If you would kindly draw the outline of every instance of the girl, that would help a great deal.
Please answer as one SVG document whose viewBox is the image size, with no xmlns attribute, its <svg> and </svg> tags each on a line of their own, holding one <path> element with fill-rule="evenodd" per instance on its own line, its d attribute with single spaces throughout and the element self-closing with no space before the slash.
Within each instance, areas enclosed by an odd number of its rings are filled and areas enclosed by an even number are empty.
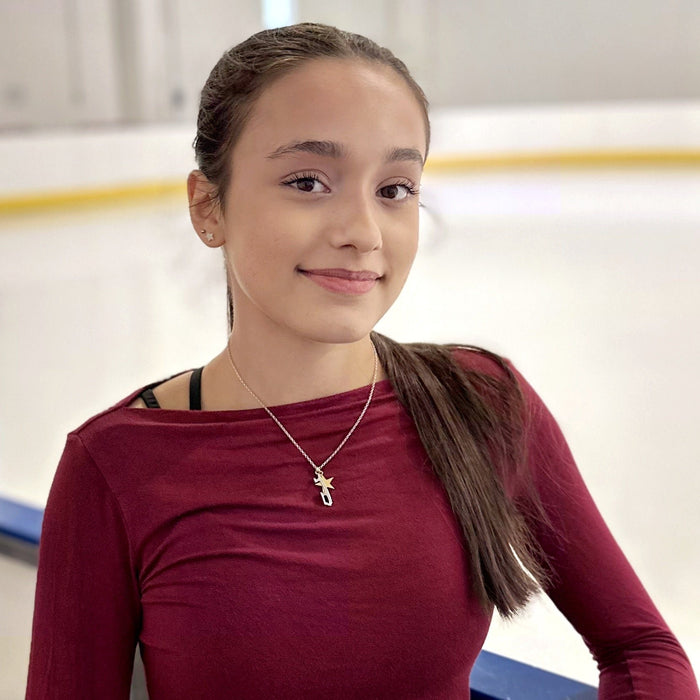
<svg viewBox="0 0 700 700">
<path fill-rule="evenodd" d="M 689 662 L 631 569 L 595 508 L 553 418 L 524 379 L 502 358 L 476 348 L 396 343 L 371 330 L 396 300 L 417 250 L 419 185 L 430 137 L 426 98 L 398 58 L 365 38 L 320 25 L 304 24 L 258 33 L 221 57 L 203 89 L 195 145 L 199 168 L 187 179 L 192 224 L 206 246 L 222 248 L 228 276 L 230 336 L 225 350 L 203 367 L 137 391 L 70 434 L 47 504 L 42 537 L 27 697 L 127 699 L 136 643 L 141 648 L 150 698 L 367 698 L 448 700 L 469 697 L 469 672 L 486 636 L 493 610 L 512 616 L 542 587 L 582 635 L 600 664 L 600 698 L 699 698 Z"/>
</svg>

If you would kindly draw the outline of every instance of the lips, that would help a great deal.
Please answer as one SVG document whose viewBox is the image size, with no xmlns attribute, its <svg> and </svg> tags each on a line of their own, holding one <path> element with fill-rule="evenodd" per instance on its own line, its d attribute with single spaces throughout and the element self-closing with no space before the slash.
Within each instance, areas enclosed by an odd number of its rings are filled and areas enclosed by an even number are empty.
<svg viewBox="0 0 700 700">
<path fill-rule="evenodd" d="M 357 295 L 369 292 L 375 285 L 381 275 L 375 272 L 366 270 L 357 271 L 333 268 L 327 269 L 299 270 L 303 275 L 323 288 L 334 293 Z"/>
<path fill-rule="evenodd" d="M 381 275 L 371 271 L 355 271 L 344 269 L 323 269 L 301 270 L 303 273 L 343 279 L 365 281 L 378 279 Z"/>
</svg>

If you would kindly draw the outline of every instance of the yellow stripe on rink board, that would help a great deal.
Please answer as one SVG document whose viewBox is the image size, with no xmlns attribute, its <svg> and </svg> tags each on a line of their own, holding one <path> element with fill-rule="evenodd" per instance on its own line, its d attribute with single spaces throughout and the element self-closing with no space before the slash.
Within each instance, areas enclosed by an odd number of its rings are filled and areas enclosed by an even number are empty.
<svg viewBox="0 0 700 700">
<path fill-rule="evenodd" d="M 23 194 L 0 198 L 0 215 L 34 212 L 45 210 L 70 209 L 88 206 L 105 206 L 176 195 L 186 196 L 185 176 L 177 180 L 148 182 L 99 188 L 83 188 Z"/>
<path fill-rule="evenodd" d="M 578 151 L 564 152 L 487 154 L 480 156 L 461 154 L 430 155 L 424 169 L 430 174 L 459 174 L 491 169 L 591 168 L 646 167 L 700 167 L 700 150 L 651 151 Z M 111 205 L 185 194 L 185 175 L 181 179 L 146 182 L 99 188 L 86 188 L 19 194 L 0 198 L 0 216 L 49 210 Z"/>
<path fill-rule="evenodd" d="M 439 155 L 429 156 L 425 169 L 427 173 L 455 173 L 494 168 L 588 168 L 592 167 L 605 168 L 630 167 L 700 167 L 700 150 L 673 151 L 669 150 L 647 151 L 621 151 L 582 151 L 539 153 L 522 153 L 486 154 L 482 156 L 466 155 Z"/>
</svg>

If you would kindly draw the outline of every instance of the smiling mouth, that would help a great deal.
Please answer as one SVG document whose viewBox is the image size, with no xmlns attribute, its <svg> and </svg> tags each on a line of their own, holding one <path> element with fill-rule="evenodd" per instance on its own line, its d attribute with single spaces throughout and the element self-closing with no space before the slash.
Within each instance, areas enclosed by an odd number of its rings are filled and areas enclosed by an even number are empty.
<svg viewBox="0 0 700 700">
<path fill-rule="evenodd" d="M 320 269 L 308 270 L 298 269 L 301 274 L 321 287 L 329 291 L 341 294 L 360 295 L 370 291 L 382 276 L 372 271 L 355 271 L 343 269 Z"/>
</svg>

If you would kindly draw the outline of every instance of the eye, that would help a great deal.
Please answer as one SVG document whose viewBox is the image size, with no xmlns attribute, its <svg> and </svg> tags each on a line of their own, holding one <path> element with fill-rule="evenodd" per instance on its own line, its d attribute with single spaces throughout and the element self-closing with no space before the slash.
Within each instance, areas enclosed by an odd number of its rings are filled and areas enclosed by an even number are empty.
<svg viewBox="0 0 700 700">
<path fill-rule="evenodd" d="M 414 188 L 410 183 L 406 182 L 407 183 L 397 183 L 388 185 L 381 187 L 378 191 L 381 197 L 392 200 L 399 201 L 404 200 L 418 193 L 417 188 Z"/>
<path fill-rule="evenodd" d="M 328 188 L 313 174 L 302 173 L 293 175 L 282 183 L 284 185 L 305 193 L 316 193 L 327 192 Z"/>
</svg>

